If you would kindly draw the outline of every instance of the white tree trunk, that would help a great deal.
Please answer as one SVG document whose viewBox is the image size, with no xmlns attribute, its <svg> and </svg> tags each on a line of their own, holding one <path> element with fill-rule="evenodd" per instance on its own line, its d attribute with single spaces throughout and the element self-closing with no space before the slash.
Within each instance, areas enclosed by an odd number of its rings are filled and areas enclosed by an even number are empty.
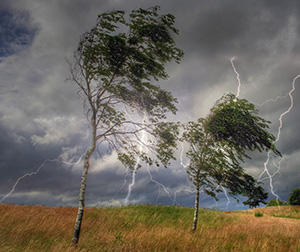
<svg viewBox="0 0 300 252">
<path fill-rule="evenodd" d="M 200 187 L 198 184 L 196 187 L 195 205 L 194 206 L 194 215 L 193 224 L 192 231 L 195 231 L 197 227 L 198 218 L 199 202 L 199 191 Z"/>
<path fill-rule="evenodd" d="M 81 180 L 79 198 L 79 202 L 78 211 L 75 223 L 73 237 L 72 241 L 75 245 L 78 243 L 80 232 L 83 215 L 85 204 L 85 195 L 87 180 L 88 170 L 90 166 L 90 162 L 89 161 L 91 156 L 95 150 L 96 146 L 96 126 L 95 124 L 93 125 L 94 120 L 92 120 L 93 134 L 92 144 L 88 150 L 85 155 L 84 161 L 84 165 L 82 173 Z"/>
</svg>

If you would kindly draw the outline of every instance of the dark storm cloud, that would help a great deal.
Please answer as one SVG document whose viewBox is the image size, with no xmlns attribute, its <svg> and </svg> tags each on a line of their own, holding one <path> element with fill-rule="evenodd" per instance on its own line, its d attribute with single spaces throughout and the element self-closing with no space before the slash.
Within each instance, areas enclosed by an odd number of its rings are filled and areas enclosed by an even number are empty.
<svg viewBox="0 0 300 252">
<path fill-rule="evenodd" d="M 175 39 L 185 53 L 184 61 L 179 65 L 173 64 L 168 65 L 170 79 L 159 84 L 170 91 L 179 99 L 177 116 L 171 118 L 183 122 L 205 116 L 214 102 L 226 92 L 236 92 L 237 83 L 229 60 L 232 56 L 236 56 L 235 62 L 242 81 L 241 96 L 257 104 L 274 97 L 287 95 L 291 87 L 292 78 L 300 72 L 299 52 L 300 16 L 296 14 L 300 7 L 299 1 L 236 1 L 232 0 L 194 1 L 112 1 L 84 0 L 44 1 L 25 0 L 23 1 L 1 1 L 0 6 L 2 24 L 9 24 L 10 29 L 1 27 L 2 35 L 0 45 L 5 49 L 6 57 L 0 63 L 0 122 L 1 132 L 0 141 L 1 195 L 7 193 L 18 177 L 37 168 L 45 159 L 58 158 L 65 161 L 76 161 L 88 145 L 88 130 L 82 108 L 82 102 L 76 95 L 76 87 L 71 83 L 65 81 L 68 76 L 68 66 L 66 59 L 71 60 L 81 34 L 89 30 L 95 24 L 97 15 L 105 11 L 120 9 L 131 10 L 135 8 L 161 5 L 161 13 L 174 13 L 180 33 Z M 58 162 L 48 162 L 38 175 L 29 177 L 23 180 L 6 202 L 15 203 L 61 205 L 76 205 L 79 187 L 81 164 L 71 167 Z M 189 184 L 184 170 L 177 161 L 168 169 L 151 170 L 154 179 L 166 185 L 171 194 L 171 199 L 161 187 L 151 181 L 145 167 L 138 171 L 136 185 L 132 191 L 131 202 L 146 203 L 172 204 L 175 190 L 177 193 L 177 204 L 193 206 L 193 194 L 184 191 Z M 95 158 L 88 181 L 87 200 L 88 205 L 118 205 L 126 197 L 130 176 L 127 176 L 127 183 L 122 187 L 126 170 L 112 156 L 100 159 L 95 153 Z M 274 177 L 275 190 L 285 201 L 290 190 L 299 185 L 298 155 L 300 152 L 298 127 L 300 120 L 300 90 L 295 91 L 295 108 L 285 117 L 280 140 L 278 146 L 287 159 L 282 162 L 282 173 Z M 272 122 L 271 131 L 277 135 L 279 115 L 289 107 L 289 97 L 263 105 L 260 109 L 262 116 Z M 252 174 L 258 175 L 262 170 L 266 155 L 254 153 L 251 159 L 243 165 Z M 216 207 L 215 201 L 203 195 L 201 205 Z M 217 207 L 226 208 L 226 201 L 223 193 Z M 232 200 L 229 208 L 242 208 Z M 108 156 L 104 147 L 100 147 L 100 153 Z M 11 19 L 17 13 L 24 19 Z M 6 35 L 11 36 L 12 43 L 7 43 Z M 16 47 L 19 41 L 26 43 L 21 47 Z M 265 181 L 265 188 L 269 190 L 268 181 Z M 11 48 L 17 48 L 14 52 Z"/>
<path fill-rule="evenodd" d="M 2 126 L 1 127 L 0 148 L 1 152 L 0 161 L 1 159 L 0 166 L 1 174 L 0 181 L 1 193 L 7 192 L 9 187 L 13 185 L 17 178 L 22 176 L 26 173 L 34 172 L 43 164 L 45 160 L 52 160 L 58 158 L 61 154 L 63 149 L 61 144 L 42 146 L 33 145 L 29 134 L 25 134 L 22 132 L 12 132 L 8 129 Z M 63 166 L 61 162 L 46 161 L 41 170 L 43 174 L 46 169 L 45 176 L 37 176 L 36 181 L 41 181 L 42 185 L 44 182 L 43 178 L 50 177 L 47 173 L 50 167 L 50 171 L 53 171 L 53 174 L 59 174 L 59 177 L 63 178 L 65 177 L 51 167 L 56 167 L 63 172 L 62 166 Z M 80 144 L 84 144 L 83 139 L 78 135 L 73 135 L 74 139 L 69 139 L 69 144 L 72 146 L 76 146 L 80 140 Z M 35 180 L 35 176 L 34 176 L 28 180 Z M 30 184 L 30 186 L 34 186 L 34 183 Z M 55 182 L 52 187 L 55 188 Z M 20 183 L 21 187 L 22 183 Z"/>
<path fill-rule="evenodd" d="M 26 11 L 18 12 L 15 10 L 8 8 L 4 6 L 0 6 L 0 57 L 6 57 L 13 54 L 18 52 L 23 49 L 31 45 L 32 42 L 37 31 L 37 28 L 32 25 L 29 14 Z"/>
<path fill-rule="evenodd" d="M 291 1 L 287 4 L 281 1 L 276 1 L 271 3 L 268 1 L 246 1 L 242 2 L 234 1 L 216 1 L 203 3 L 203 0 L 193 4 L 193 16 L 187 16 L 190 9 L 180 15 L 181 19 L 186 20 L 190 27 L 183 29 L 183 37 L 188 37 L 188 43 L 185 39 L 184 44 L 189 46 L 186 51 L 210 58 L 219 57 L 227 53 L 230 55 L 237 53 L 242 56 L 249 54 L 255 55 L 267 51 L 268 43 L 274 39 L 282 29 L 286 28 L 289 19 L 294 12 L 295 1 Z"/>
<path fill-rule="evenodd" d="M 276 65 L 280 59 L 283 60 L 283 56 L 293 51 L 296 45 L 289 43 L 289 39 L 294 41 L 290 36 L 295 36 L 294 31 L 288 32 L 290 26 L 295 25 L 296 30 L 299 22 L 299 17 L 294 15 L 294 10 L 295 2 L 290 1 L 288 4 L 281 1 L 277 1 L 268 5 L 268 1 L 246 1 L 242 2 L 232 1 L 218 1 L 208 2 L 200 1 L 193 3 L 193 8 L 186 8 L 181 9 L 180 3 L 177 3 L 177 20 L 182 34 L 178 39 L 185 52 L 185 60 L 180 67 L 185 69 L 180 77 L 181 81 L 189 79 L 193 82 L 184 81 L 175 83 L 174 91 L 181 90 L 175 94 L 180 94 L 182 91 L 188 93 L 199 93 L 204 91 L 213 86 L 217 87 L 223 85 L 227 81 L 226 76 L 232 75 L 231 84 L 234 88 L 235 81 L 230 64 L 229 59 L 233 56 L 237 56 L 237 61 L 242 64 L 237 66 L 240 71 L 243 84 L 250 84 L 242 87 L 242 94 L 247 95 L 249 89 L 253 89 L 254 85 L 257 89 L 249 92 L 249 98 L 253 97 L 254 92 L 259 103 L 265 98 L 266 93 L 270 94 L 270 98 L 278 95 L 276 88 L 269 88 L 275 86 L 280 88 L 284 87 L 283 83 L 287 83 L 288 79 L 282 77 L 289 76 L 297 72 L 297 66 L 291 59 L 284 63 L 289 66 L 289 71 L 276 71 L 279 69 L 267 69 L 272 65 Z M 267 71 L 272 71 L 272 75 L 276 74 L 285 81 L 264 79 L 261 81 L 255 78 L 266 75 Z M 188 103 L 184 104 L 186 110 L 190 106 L 191 98 Z M 291 67 L 295 69 L 296 71 L 293 73 Z M 230 90 L 226 90 L 234 92 L 234 89 Z"/>
</svg>

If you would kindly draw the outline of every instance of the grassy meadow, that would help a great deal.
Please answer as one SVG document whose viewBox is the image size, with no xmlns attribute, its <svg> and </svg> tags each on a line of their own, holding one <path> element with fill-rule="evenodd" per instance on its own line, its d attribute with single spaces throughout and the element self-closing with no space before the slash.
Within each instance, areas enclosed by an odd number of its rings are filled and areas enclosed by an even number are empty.
<svg viewBox="0 0 300 252">
<path fill-rule="evenodd" d="M 7 252 L 64 251 L 62 252 L 105 251 L 195 251 L 199 252 L 206 251 L 210 252 L 219 251 L 264 251 L 268 252 L 277 251 L 300 251 L 300 207 L 285 206 L 260 208 L 244 211 L 231 211 L 227 212 L 221 211 L 200 209 L 198 227 L 195 233 L 191 233 L 191 228 L 193 216 L 193 209 L 187 207 L 140 205 L 117 208 L 96 208 L 86 209 L 83 222 L 81 235 L 78 247 L 74 248 L 71 243 L 73 227 L 77 209 L 68 207 L 19 206 L 15 205 L 0 204 L 0 251 Z M 263 217 L 255 217 L 254 212 L 263 212 Z"/>
</svg>

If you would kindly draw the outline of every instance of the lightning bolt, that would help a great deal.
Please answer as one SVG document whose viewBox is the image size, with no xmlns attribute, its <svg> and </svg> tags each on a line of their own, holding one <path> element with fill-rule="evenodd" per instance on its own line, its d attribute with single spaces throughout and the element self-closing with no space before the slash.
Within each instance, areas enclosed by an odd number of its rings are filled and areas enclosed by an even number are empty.
<svg viewBox="0 0 300 252">
<path fill-rule="evenodd" d="M 136 175 L 137 169 L 141 160 L 140 157 L 138 157 L 135 164 L 132 174 L 131 182 L 128 186 L 128 191 L 126 196 L 124 200 L 124 204 L 127 205 L 128 205 L 128 202 L 131 195 L 132 189 L 135 184 L 136 179 Z M 141 134 L 141 140 L 138 148 L 140 153 L 141 152 L 143 151 L 143 142 L 144 144 L 147 140 L 147 133 L 144 129 Z M 144 116 L 143 121 L 145 122 L 147 118 L 146 113 L 144 113 Z"/>
<path fill-rule="evenodd" d="M 131 182 L 128 187 L 128 191 L 125 199 L 124 200 L 124 204 L 127 205 L 128 205 L 129 199 L 130 198 L 133 186 L 135 185 L 136 177 L 137 168 L 140 162 L 140 158 L 138 158 L 134 167 L 132 175 Z M 150 178 L 150 181 L 156 184 L 163 189 L 170 198 L 171 198 L 171 195 L 169 191 L 166 186 L 154 179 L 151 173 L 149 166 L 146 166 L 147 172 Z M 143 136 L 145 135 L 143 134 L 141 138 L 141 141 L 144 141 L 145 139 Z M 142 148 L 142 146 L 140 150 L 141 152 Z M 141 143 L 140 147 L 142 145 Z"/>
<path fill-rule="evenodd" d="M 216 190 L 220 187 L 222 188 L 224 194 L 227 201 L 226 202 L 226 210 L 231 202 L 226 189 L 222 186 L 221 185 L 217 185 Z M 216 198 L 215 201 L 215 206 L 217 207 L 218 204 Z"/>
<path fill-rule="evenodd" d="M 276 102 L 281 99 L 287 98 L 288 96 L 289 95 L 285 95 L 283 96 L 278 96 L 275 98 L 269 99 L 258 105 L 257 106 L 261 107 L 270 102 Z"/>
<path fill-rule="evenodd" d="M 147 166 L 147 171 L 149 175 L 150 179 L 150 181 L 156 184 L 162 188 L 164 190 L 171 200 L 172 200 L 172 198 L 170 192 L 168 191 L 166 186 L 165 186 L 161 183 L 154 179 L 153 178 L 152 174 L 151 174 L 149 166 Z"/>
<path fill-rule="evenodd" d="M 187 168 L 189 165 L 189 163 L 184 163 L 183 160 L 184 147 L 182 142 L 181 141 L 181 146 L 180 159 L 180 163 L 182 167 L 183 165 L 183 168 Z"/>
<path fill-rule="evenodd" d="M 173 200 L 173 205 L 177 205 L 177 193 L 182 192 L 188 192 L 186 193 L 192 194 L 196 192 L 197 191 L 190 186 L 186 186 L 186 184 L 184 188 L 182 188 L 175 190 Z M 200 190 L 200 192 L 203 192 L 203 190 Z"/>
<path fill-rule="evenodd" d="M 136 181 L 136 177 L 137 169 L 141 160 L 139 156 L 137 159 L 132 173 L 131 182 L 128 186 L 128 189 L 127 194 L 124 200 L 124 204 L 128 206 L 130 195 L 131 197 L 132 189 L 134 186 Z M 146 167 L 148 175 L 149 175 L 150 179 L 151 182 L 156 184 L 161 188 L 162 188 L 164 192 L 168 195 L 170 199 L 172 199 L 169 191 L 166 186 L 154 179 L 151 173 L 150 168 L 148 165 Z M 144 129 L 141 134 L 141 138 L 139 146 L 139 150 L 140 152 L 143 151 L 143 146 L 148 140 L 147 133 Z M 143 121 L 146 122 L 147 118 L 147 116 L 145 112 L 144 115 Z M 158 195 L 159 197 L 160 193 L 160 191 Z M 127 113 L 129 117 L 130 117 L 128 113 Z"/>
<path fill-rule="evenodd" d="M 283 126 L 283 118 L 291 111 L 294 106 L 294 102 L 293 93 L 295 90 L 295 84 L 297 79 L 300 78 L 300 75 L 298 75 L 294 77 L 292 83 L 292 88 L 289 92 L 288 95 L 290 99 L 290 105 L 287 110 L 282 113 L 279 117 L 279 125 L 276 139 L 274 142 L 274 144 L 278 142 L 280 139 L 281 134 L 281 130 Z M 270 171 L 269 173 L 268 167 L 270 159 L 271 151 L 268 151 L 266 160 L 264 163 L 264 168 L 263 172 L 259 175 L 259 179 L 266 173 L 269 179 L 270 188 L 272 193 L 276 198 L 278 201 L 279 197 L 274 191 L 272 180 L 273 176 L 271 176 Z M 282 158 L 279 163 L 278 169 L 278 173 L 280 169 L 280 164 L 282 160 Z"/>
<path fill-rule="evenodd" d="M 278 163 L 275 162 L 275 160 L 273 160 L 273 164 L 277 169 L 271 176 L 273 177 L 279 173 L 280 173 L 281 167 L 281 162 L 286 159 L 288 159 L 288 157 L 287 156 L 283 156 L 283 157 L 279 159 Z M 264 178 L 260 178 L 260 181 L 268 180 L 269 178 L 268 176 Z"/>
<path fill-rule="evenodd" d="M 293 93 L 295 90 L 295 84 L 297 79 L 300 78 L 300 74 L 293 78 L 292 84 L 292 88 L 289 92 L 288 95 L 282 96 L 278 96 L 275 98 L 267 100 L 258 106 L 262 106 L 269 102 L 275 102 L 281 99 L 285 98 L 289 96 L 290 100 L 290 105 L 287 110 L 282 113 L 279 117 L 279 125 L 277 133 L 277 136 L 274 142 L 274 144 L 278 142 L 280 139 L 281 134 L 281 130 L 283 126 L 283 118 L 291 111 L 294 106 L 294 102 Z M 268 167 L 271 157 L 271 151 L 268 151 L 266 160 L 264 163 L 264 168 L 261 174 L 259 175 L 258 180 L 262 181 L 261 177 L 265 174 L 267 175 L 267 179 L 269 179 L 269 183 L 271 192 L 276 198 L 278 201 L 279 197 L 274 191 L 273 182 L 273 178 L 276 174 L 280 172 L 281 167 L 281 163 L 284 158 L 284 157 L 281 158 L 278 163 L 277 167 L 277 171 L 273 174 L 272 175 L 268 169 Z M 240 93 L 240 89 L 241 85 L 240 80 L 240 76 L 236 69 L 235 65 L 234 64 L 235 57 L 232 57 L 230 60 L 233 70 L 236 75 L 236 76 L 238 83 L 237 94 L 236 96 L 238 97 Z"/>
<path fill-rule="evenodd" d="M 137 168 L 140 161 L 139 157 L 137 160 L 136 166 L 135 164 L 134 169 L 132 174 L 132 178 L 131 182 L 128 187 L 128 191 L 125 199 L 124 200 L 124 204 L 127 205 L 128 205 L 128 202 L 131 195 L 132 189 L 132 188 L 135 184 L 136 174 Z"/>
<path fill-rule="evenodd" d="M 18 184 L 27 177 L 30 177 L 34 175 L 38 175 L 40 171 L 45 165 L 48 162 L 58 162 L 62 163 L 66 165 L 75 165 L 79 164 L 81 160 L 83 155 L 81 155 L 77 162 L 73 163 L 60 160 L 56 158 L 57 159 L 48 159 L 44 160 L 40 166 L 34 171 L 29 173 L 27 173 L 17 179 L 15 183 L 12 187 L 10 191 L 0 199 L 0 203 L 2 203 L 2 202 L 13 194 Z"/>
<path fill-rule="evenodd" d="M 270 160 L 270 157 L 271 151 L 268 151 L 267 155 L 267 159 L 264 164 L 264 169 L 262 173 L 260 175 L 258 179 L 260 180 L 261 176 L 265 173 L 266 173 L 269 179 L 270 189 L 272 194 L 278 199 L 280 197 L 274 192 L 273 183 L 273 178 L 270 173 L 267 167 L 268 164 Z M 240 93 L 241 82 L 240 81 L 240 76 L 236 69 L 235 65 L 234 64 L 235 57 L 232 57 L 230 60 L 234 73 L 235 73 L 238 84 L 236 97 L 238 97 Z M 280 137 L 280 132 L 282 125 L 282 120 L 280 120 L 281 123 L 279 127 L 279 135 Z M 279 140 L 279 137 L 277 136 L 275 143 Z M 269 99 L 271 100 L 267 100 L 264 104 L 268 102 L 273 99 Z M 282 118 L 281 116 L 280 118 Z"/>
<path fill-rule="evenodd" d="M 7 198 L 15 191 L 16 187 L 19 183 L 21 181 L 25 178 L 28 177 L 35 175 L 37 175 L 40 171 L 43 166 L 48 162 L 52 162 L 56 160 L 45 160 L 37 169 L 37 170 L 33 172 L 27 173 L 17 179 L 15 183 L 9 192 L 1 198 L 0 203 L 1 203 Z"/>
<path fill-rule="evenodd" d="M 184 146 L 182 142 L 181 143 L 180 160 L 180 165 L 185 169 L 191 164 L 189 163 L 184 163 L 183 158 L 184 150 Z M 179 190 L 179 191 L 177 190 L 174 195 L 174 200 L 172 201 L 176 202 L 177 193 L 183 191 L 189 192 L 190 193 L 194 193 L 195 191 L 192 186 L 190 186 L 184 189 Z M 186 175 L 187 183 L 190 184 L 190 181 L 189 181 L 187 176 Z"/>
<path fill-rule="evenodd" d="M 227 209 L 230 203 L 231 202 L 227 192 L 225 188 L 222 186 L 221 187 L 227 200 L 226 205 L 226 209 Z"/>
<path fill-rule="evenodd" d="M 236 97 L 239 97 L 240 93 L 241 84 L 240 77 L 240 76 L 237 70 L 236 69 L 235 64 L 234 66 L 234 61 L 236 58 L 237 57 L 232 57 L 230 60 L 232 68 L 236 76 L 236 77 L 238 84 L 237 92 Z"/>
</svg>

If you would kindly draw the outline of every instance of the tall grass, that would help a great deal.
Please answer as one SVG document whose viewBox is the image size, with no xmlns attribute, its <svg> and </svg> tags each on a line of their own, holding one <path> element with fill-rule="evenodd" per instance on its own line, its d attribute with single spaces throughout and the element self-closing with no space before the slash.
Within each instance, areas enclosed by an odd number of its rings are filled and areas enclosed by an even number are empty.
<svg viewBox="0 0 300 252">
<path fill-rule="evenodd" d="M 270 216 L 285 218 L 300 219 L 300 206 L 294 206 L 289 205 L 285 206 L 274 206 L 270 207 L 262 208 L 259 210 L 264 214 L 266 214 Z M 255 211 L 254 209 L 253 210 L 249 210 L 246 212 L 250 212 Z"/>
<path fill-rule="evenodd" d="M 264 213 L 264 218 L 255 218 L 253 214 L 249 215 L 245 212 L 226 212 L 200 209 L 198 228 L 195 233 L 190 232 L 193 216 L 193 209 L 184 207 L 140 205 L 117 208 L 109 208 L 89 209 L 85 212 L 80 240 L 77 250 L 72 246 L 71 242 L 73 227 L 77 209 L 71 208 L 54 208 L 38 206 L 28 206 L 0 205 L 0 251 L 26 252 L 45 251 L 82 251 L 196 251 L 207 251 L 211 252 L 218 251 L 300 251 L 300 220 L 294 219 L 272 217 L 262 209 L 259 210 Z"/>
</svg>

